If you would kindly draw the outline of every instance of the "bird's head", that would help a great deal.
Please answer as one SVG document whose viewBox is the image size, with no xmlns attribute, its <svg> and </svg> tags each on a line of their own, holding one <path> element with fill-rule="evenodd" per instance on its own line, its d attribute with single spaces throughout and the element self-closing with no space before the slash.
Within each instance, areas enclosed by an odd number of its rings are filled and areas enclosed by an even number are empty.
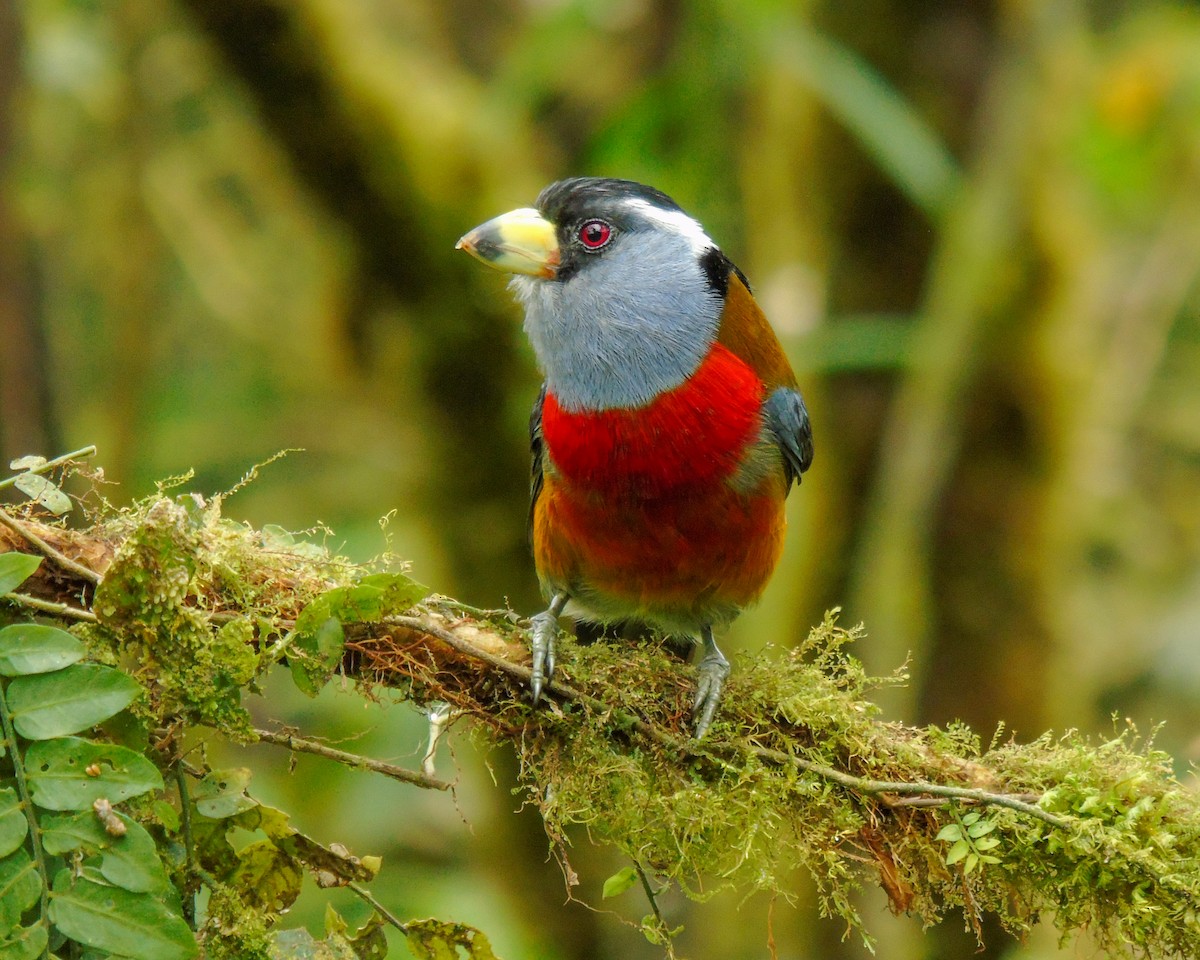
<svg viewBox="0 0 1200 960">
<path fill-rule="evenodd" d="M 489 266 L 513 275 L 512 287 L 526 308 L 526 330 L 546 376 L 548 387 L 566 409 L 589 410 L 638 407 L 685 381 L 704 359 L 718 333 L 728 264 L 698 222 L 661 191 L 630 181 L 598 178 L 574 178 L 554 183 L 541 192 L 534 207 L 514 210 L 486 222 L 463 236 L 457 245 Z"/>
</svg>

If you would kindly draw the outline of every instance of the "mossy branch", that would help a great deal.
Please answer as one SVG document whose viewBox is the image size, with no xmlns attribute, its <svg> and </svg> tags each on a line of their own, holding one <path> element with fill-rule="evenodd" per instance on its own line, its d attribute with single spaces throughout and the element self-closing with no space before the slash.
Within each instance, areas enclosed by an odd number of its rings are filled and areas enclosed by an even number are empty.
<svg viewBox="0 0 1200 960">
<path fill-rule="evenodd" d="M 1065 829 L 1071 824 L 1068 819 L 1050 813 L 1024 798 L 977 788 L 916 781 L 912 782 L 886 781 L 862 777 L 777 750 L 768 749 L 736 738 L 717 742 L 700 741 L 674 733 L 632 715 L 626 715 L 617 722 L 617 726 L 626 726 L 656 743 L 678 752 L 681 757 L 717 757 L 728 760 L 744 759 L 745 754 L 782 766 L 792 765 L 802 772 L 811 773 L 860 793 L 885 797 L 889 794 L 935 797 L 1004 807 L 1039 819 L 1052 826 Z M 428 617 L 392 617 L 386 623 L 405 627 L 442 641 L 457 651 L 482 662 L 495 669 L 528 683 L 532 675 L 531 668 L 496 655 L 456 635 Z M 611 712 L 615 709 L 610 703 L 560 682 L 550 682 L 546 688 L 548 695 L 581 704 L 594 711 Z"/>
<path fill-rule="evenodd" d="M 376 760 L 333 748 L 320 743 L 288 733 L 256 729 L 253 732 L 258 741 L 284 747 L 290 750 L 322 757 L 355 769 L 369 770 L 399 781 L 430 789 L 449 791 L 452 786 L 449 782 L 409 770 L 400 766 Z"/>
<path fill-rule="evenodd" d="M 899 678 L 869 678 L 848 651 L 860 634 L 827 617 L 798 650 L 771 653 L 737 664 L 711 736 L 699 744 L 686 733 L 692 685 L 691 670 L 654 645 L 567 645 L 546 705 L 530 707 L 523 630 L 509 611 L 486 612 L 434 595 L 402 613 L 346 623 L 336 637 L 340 671 L 370 688 L 387 685 L 419 705 L 445 702 L 492 741 L 508 741 L 518 753 L 522 781 L 557 844 L 570 824 L 586 824 L 593 838 L 615 844 L 639 865 L 697 895 L 722 883 L 787 892 L 795 867 L 806 867 L 819 887 L 822 911 L 859 923 L 852 894 L 864 881 L 881 883 L 894 909 L 931 921 L 950 908 L 993 911 L 1018 934 L 1046 914 L 1065 932 L 1086 928 L 1104 950 L 1164 956 L 1200 954 L 1200 802 L 1174 778 L 1170 759 L 1128 730 L 1100 743 L 1072 734 L 984 748 L 966 728 L 914 728 L 881 720 L 870 692 Z M 175 717 L 216 727 L 244 740 L 256 737 L 237 701 L 237 690 L 285 654 L 296 661 L 298 622 L 312 601 L 379 572 L 330 555 L 321 547 L 225 520 L 218 502 L 158 496 L 77 532 L 26 517 L 0 527 L 0 550 L 31 551 L 31 532 L 50 561 L 5 602 L 64 620 L 102 655 L 132 657 L 164 723 Z M 965 824 L 987 843 L 955 852 L 943 828 Z M 265 737 L 326 756 L 341 753 L 304 738 Z M 372 767 L 349 754 L 331 759 Z"/>
<path fill-rule="evenodd" d="M 34 547 L 55 563 L 63 572 L 95 585 L 100 582 L 101 576 L 90 568 L 78 563 L 66 556 L 40 536 L 37 532 L 18 522 L 4 511 L 0 511 L 0 523 L 7 527 L 21 539 Z"/>
</svg>

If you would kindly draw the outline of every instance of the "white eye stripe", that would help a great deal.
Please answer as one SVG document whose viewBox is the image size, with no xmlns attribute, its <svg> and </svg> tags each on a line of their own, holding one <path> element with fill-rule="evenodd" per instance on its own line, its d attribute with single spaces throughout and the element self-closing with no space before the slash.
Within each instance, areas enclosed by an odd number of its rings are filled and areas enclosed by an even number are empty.
<svg viewBox="0 0 1200 960">
<path fill-rule="evenodd" d="M 667 210 L 639 198 L 632 198 L 623 202 L 627 207 L 642 217 L 653 220 L 687 239 L 697 257 L 716 245 L 696 220 L 679 210 Z"/>
</svg>

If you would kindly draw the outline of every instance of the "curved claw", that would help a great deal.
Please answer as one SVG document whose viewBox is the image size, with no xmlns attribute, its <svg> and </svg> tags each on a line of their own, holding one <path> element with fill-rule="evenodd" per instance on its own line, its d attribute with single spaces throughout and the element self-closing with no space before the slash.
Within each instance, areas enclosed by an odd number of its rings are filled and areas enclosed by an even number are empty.
<svg viewBox="0 0 1200 960">
<path fill-rule="evenodd" d="M 710 726 L 719 703 L 725 682 L 730 672 L 730 665 L 713 640 L 710 628 L 702 633 L 704 644 L 704 655 L 698 666 L 697 690 L 692 713 L 695 724 L 695 739 L 702 739 Z"/>
</svg>

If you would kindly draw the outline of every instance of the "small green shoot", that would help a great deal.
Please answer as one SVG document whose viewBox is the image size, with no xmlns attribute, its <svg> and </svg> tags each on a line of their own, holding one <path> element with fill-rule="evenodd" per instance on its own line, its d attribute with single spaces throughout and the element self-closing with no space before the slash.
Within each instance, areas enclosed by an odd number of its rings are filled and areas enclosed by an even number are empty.
<svg viewBox="0 0 1200 960">
<path fill-rule="evenodd" d="M 954 804 L 949 808 L 954 822 L 946 825 L 936 834 L 936 839 L 950 844 L 945 860 L 947 867 L 962 862 L 964 875 L 970 875 L 982 864 L 1001 864 L 1000 858 L 988 852 L 1000 845 L 1000 838 L 993 833 L 997 826 L 995 822 L 982 816 L 979 810 L 960 815 L 958 805 Z"/>
</svg>

